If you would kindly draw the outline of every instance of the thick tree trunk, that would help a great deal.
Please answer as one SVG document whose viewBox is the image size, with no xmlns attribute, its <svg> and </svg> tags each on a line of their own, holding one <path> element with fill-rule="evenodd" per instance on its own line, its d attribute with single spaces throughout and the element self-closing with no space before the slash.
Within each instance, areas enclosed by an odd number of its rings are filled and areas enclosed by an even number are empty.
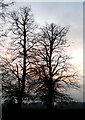
<svg viewBox="0 0 85 120">
<path fill-rule="evenodd" d="M 26 54 L 27 56 L 26 49 L 26 33 L 25 22 L 24 24 L 24 39 L 23 52 L 24 53 L 23 56 L 23 69 L 22 80 L 21 84 L 22 83 L 19 97 L 18 98 L 18 104 L 21 109 L 22 100 L 25 88 L 25 84 L 26 74 Z"/>
<path fill-rule="evenodd" d="M 53 91 L 53 86 L 51 82 L 49 87 L 48 94 L 48 106 L 47 106 L 49 111 L 52 111 L 53 109 L 53 96 L 54 92 L 53 94 L 54 89 Z"/>
<path fill-rule="evenodd" d="M 52 75 L 52 59 L 51 61 L 52 57 L 52 53 L 53 49 L 52 51 L 53 44 L 53 40 L 51 41 L 50 42 L 50 50 L 49 63 L 49 77 L 50 75 L 49 80 L 48 94 L 48 109 L 51 110 L 53 109 L 53 93 L 54 89 Z"/>
<path fill-rule="evenodd" d="M 27 55 L 26 50 L 26 33 L 25 22 L 24 24 L 24 42 L 23 51 L 24 55 L 23 58 L 23 69 L 22 82 L 22 88 L 21 93 L 23 94 L 25 88 L 25 84 L 26 72 L 26 53 Z"/>
</svg>

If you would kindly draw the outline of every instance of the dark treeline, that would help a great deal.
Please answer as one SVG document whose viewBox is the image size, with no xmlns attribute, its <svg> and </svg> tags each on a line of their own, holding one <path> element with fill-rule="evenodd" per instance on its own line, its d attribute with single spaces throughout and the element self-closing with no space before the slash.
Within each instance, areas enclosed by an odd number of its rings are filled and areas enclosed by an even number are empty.
<svg viewBox="0 0 85 120">
<path fill-rule="evenodd" d="M 8 34 L 5 34 L 4 37 L 8 40 L 9 37 L 11 40 L 9 46 L 7 50 L 7 54 L 9 57 L 1 55 L 0 57 L 1 61 L 0 67 L 3 92 L 3 97 L 5 101 L 9 101 L 13 103 L 17 102 L 19 108 L 21 108 L 22 103 L 25 101 L 29 102 L 31 100 L 35 102 L 35 101 L 39 101 L 39 100 L 45 104 L 49 110 L 52 110 L 55 102 L 66 102 L 73 101 L 73 99 L 68 95 L 64 92 L 67 88 L 68 87 L 78 88 L 77 83 L 76 85 L 77 75 L 75 71 L 76 70 L 73 70 L 72 66 L 69 61 L 72 58 L 66 54 L 65 51 L 69 46 L 68 41 L 66 38 L 69 28 L 67 27 L 63 27 L 54 23 L 46 24 L 45 26 L 41 27 L 40 27 L 35 23 L 33 14 L 30 7 L 28 6 L 29 7 L 24 7 L 19 9 L 16 11 L 12 11 L 9 13 L 7 13 L 8 21 L 9 21 L 8 26 Z M 1 33 L 1 37 L 3 40 L 3 35 Z M 4 17 L 5 21 L 7 20 Z"/>
</svg>

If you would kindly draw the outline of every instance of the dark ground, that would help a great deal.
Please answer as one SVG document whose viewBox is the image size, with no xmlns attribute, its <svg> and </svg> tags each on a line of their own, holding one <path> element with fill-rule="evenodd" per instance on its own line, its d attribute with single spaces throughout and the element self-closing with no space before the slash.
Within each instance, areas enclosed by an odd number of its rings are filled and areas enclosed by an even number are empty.
<svg viewBox="0 0 85 120">
<path fill-rule="evenodd" d="M 77 106 L 72 108 L 72 106 L 76 106 L 75 105 L 75 104 L 66 105 L 69 107 L 65 107 L 65 103 L 63 108 L 63 106 L 61 107 L 62 106 L 58 107 L 60 106 L 54 108 L 52 111 L 47 110 L 49 109 L 44 108 L 34 107 L 34 108 L 32 107 L 28 108 L 24 108 L 24 107 L 21 109 L 17 108 L 17 106 L 9 106 L 5 108 L 6 107 L 2 107 L 2 120 L 14 120 L 12 119 L 17 120 L 24 120 L 35 119 L 39 120 L 37 119 L 41 120 L 40 119 L 44 120 L 46 119 L 48 120 L 50 117 L 50 120 L 52 119 L 53 120 L 59 118 L 58 120 L 62 119 L 60 118 L 67 119 L 71 119 L 73 120 L 75 118 L 76 120 L 79 116 L 81 120 L 84 119 L 85 115 L 85 107 L 84 105 L 81 107 L 80 103 L 78 108 L 78 102 L 76 105 Z"/>
</svg>

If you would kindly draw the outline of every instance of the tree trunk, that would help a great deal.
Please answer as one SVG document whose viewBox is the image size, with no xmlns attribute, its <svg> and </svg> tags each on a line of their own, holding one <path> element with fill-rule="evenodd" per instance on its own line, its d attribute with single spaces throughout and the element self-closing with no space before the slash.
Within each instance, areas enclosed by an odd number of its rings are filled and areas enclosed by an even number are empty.
<svg viewBox="0 0 85 120">
<path fill-rule="evenodd" d="M 52 111 L 53 109 L 53 86 L 51 82 L 49 87 L 48 94 L 48 106 L 47 106 L 49 111 Z"/>
<path fill-rule="evenodd" d="M 21 84 L 22 82 L 20 93 L 18 99 L 18 104 L 21 109 L 22 100 L 25 88 L 25 84 L 26 74 L 26 55 L 27 57 L 26 48 L 26 33 L 25 22 L 24 24 L 24 39 L 23 52 L 24 53 L 23 58 L 23 69 L 22 80 Z"/>
<path fill-rule="evenodd" d="M 53 91 L 54 87 L 53 89 L 54 85 L 53 87 L 52 73 L 52 66 L 51 64 L 52 60 L 51 59 L 52 55 L 52 51 L 53 43 L 54 42 L 50 41 L 50 51 L 49 64 L 49 77 L 50 75 L 49 81 L 48 94 L 48 109 L 51 110 L 52 110 L 53 106 Z"/>
</svg>

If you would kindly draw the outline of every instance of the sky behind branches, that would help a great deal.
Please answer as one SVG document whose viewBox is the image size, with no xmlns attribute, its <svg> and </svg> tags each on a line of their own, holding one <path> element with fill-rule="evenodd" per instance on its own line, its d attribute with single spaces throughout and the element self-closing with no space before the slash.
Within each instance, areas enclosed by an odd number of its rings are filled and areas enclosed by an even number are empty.
<svg viewBox="0 0 85 120">
<path fill-rule="evenodd" d="M 39 25 L 44 25 L 45 23 L 49 23 L 53 22 L 59 25 L 64 26 L 70 26 L 69 33 L 67 35 L 67 39 L 69 40 L 69 44 L 71 44 L 71 46 L 69 50 L 68 48 L 69 55 L 70 53 L 73 58 L 72 63 L 73 61 L 74 66 L 77 67 L 80 73 L 80 74 L 84 74 L 82 73 L 83 71 L 83 4 L 81 3 L 77 3 L 79 2 L 74 3 L 70 2 L 72 3 L 64 2 L 66 3 L 61 2 L 57 3 L 50 3 L 46 2 L 48 3 L 31 3 L 32 10 L 34 14 L 35 18 L 35 21 L 39 23 L 41 24 Z"/>
<path fill-rule="evenodd" d="M 52 2 L 40 2 L 43 0 L 37 0 L 37 2 L 34 2 L 31 0 L 31 3 L 30 0 L 14 0 L 14 1 L 18 2 L 15 5 L 9 8 L 10 10 L 12 9 L 17 10 L 18 7 L 22 6 L 28 6 L 30 5 L 32 9 L 33 15 L 34 13 L 34 18 L 36 23 L 41 26 L 45 25 L 47 23 L 53 23 L 53 22 L 58 25 L 65 26 L 70 26 L 69 31 L 67 35 L 67 39 L 68 39 L 70 45 L 71 45 L 67 52 L 69 55 L 73 57 L 74 58 L 70 61 L 75 67 L 75 71 L 78 71 L 81 76 L 83 76 L 83 2 L 78 2 L 80 1 L 78 0 L 74 0 L 76 1 L 75 2 L 71 2 L 72 0 L 69 2 L 53 2 L 50 0 L 48 0 Z M 74 93 L 75 93 L 74 96 L 75 97 L 82 100 L 83 92 L 82 93 L 80 92 L 79 94 L 71 90 L 72 95 Z M 7 1 L 11 1 L 9 0 L 4 0 Z M 58 0 L 54 0 L 52 1 L 56 1 Z M 65 0 L 61 0 L 63 1 Z"/>
<path fill-rule="evenodd" d="M 6 0 L 4 1 L 9 1 L 22 2 L 84 2 L 84 0 Z"/>
<path fill-rule="evenodd" d="M 83 3 L 81 2 L 18 2 L 17 0 L 17 5 L 16 3 L 13 8 L 13 5 L 12 8 L 16 9 L 20 6 L 28 6 L 30 5 L 32 9 L 33 15 L 34 13 L 34 18 L 36 23 L 41 26 L 45 25 L 47 23 L 52 23 L 50 22 L 54 23 L 53 22 L 59 25 L 64 26 L 70 26 L 69 31 L 68 35 L 67 33 L 67 38 L 69 42 L 70 46 L 70 47 L 67 52 L 67 53 L 73 57 L 73 59 L 71 61 L 75 68 L 75 70 L 79 72 L 79 74 L 83 76 Z"/>
</svg>

